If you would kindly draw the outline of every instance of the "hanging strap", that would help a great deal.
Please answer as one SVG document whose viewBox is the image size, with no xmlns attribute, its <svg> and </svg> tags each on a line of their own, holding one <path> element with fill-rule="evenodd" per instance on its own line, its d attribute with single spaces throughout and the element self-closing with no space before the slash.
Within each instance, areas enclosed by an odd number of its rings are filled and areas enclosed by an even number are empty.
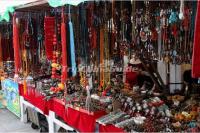
<svg viewBox="0 0 200 133">
<path fill-rule="evenodd" d="M 193 30 L 195 27 L 195 20 L 197 8 L 197 1 L 191 1 L 193 2 L 192 5 L 192 9 L 191 22 L 191 26 L 190 30 Z M 194 36 L 194 32 L 192 32 L 191 36 Z"/>
<path fill-rule="evenodd" d="M 44 39 L 44 31 L 42 30 L 44 30 L 42 25 L 44 24 L 42 17 L 44 17 L 39 15 L 37 17 L 37 25 L 38 23 L 37 30 L 37 43 L 38 47 L 37 54 L 37 58 L 41 64 L 41 60 L 44 59 L 44 53 L 43 55 L 44 49 L 44 43 L 43 45 Z"/>
<path fill-rule="evenodd" d="M 104 79 L 104 83 L 106 81 L 108 84 L 110 82 L 110 78 L 109 63 L 109 48 L 108 44 L 109 46 L 108 37 L 108 31 L 106 26 L 104 33 L 104 43 L 105 53 L 104 51 L 105 55 L 105 61 L 106 61 L 104 65 L 104 66 L 106 70 L 104 76 L 105 76 Z"/>
<path fill-rule="evenodd" d="M 103 87 L 104 85 L 104 30 L 102 27 L 100 30 L 100 67 L 101 65 L 100 70 L 100 87 Z"/>
<path fill-rule="evenodd" d="M 71 57 L 72 71 L 72 75 L 73 77 L 76 76 L 77 72 L 76 66 L 75 53 L 74 37 L 73 26 L 71 19 L 70 8 L 70 7 L 69 5 L 69 24 L 70 38 L 70 53 Z"/>
<path fill-rule="evenodd" d="M 61 82 L 64 83 L 64 82 L 67 78 L 68 77 L 67 72 L 67 46 L 66 41 L 67 43 L 66 38 L 67 40 L 66 35 L 66 25 L 64 12 L 64 8 L 63 6 L 62 13 L 62 17 L 61 32 L 61 36 L 62 50 L 62 69 Z"/>
<path fill-rule="evenodd" d="M 135 31 L 135 15 L 136 9 L 135 4 L 135 0 L 131 0 L 132 6 L 132 40 L 134 40 L 136 34 Z"/>
<path fill-rule="evenodd" d="M 13 18 L 13 42 L 14 52 L 14 56 L 15 70 L 15 74 L 18 74 L 20 67 L 20 58 L 19 53 L 20 55 L 19 42 L 19 32 L 16 22 L 16 13 L 14 13 Z"/>
<path fill-rule="evenodd" d="M 116 26 L 116 20 L 115 5 L 115 1 L 112 1 L 112 15 L 111 30 L 111 46 L 110 50 L 112 55 L 114 54 L 114 50 L 116 38 L 116 30 L 115 32 L 116 28 L 115 30 Z"/>
<path fill-rule="evenodd" d="M 27 32 L 24 32 L 22 36 L 22 41 L 23 45 L 22 50 L 22 69 L 24 78 L 23 83 L 23 88 L 24 94 L 27 94 L 27 85 L 26 78 L 28 74 L 28 62 L 27 55 L 27 51 L 25 47 L 26 43 L 25 45 L 26 41 L 27 35 Z"/>
<path fill-rule="evenodd" d="M 27 48 L 25 47 L 27 47 L 27 43 L 30 43 L 30 38 L 28 30 L 28 23 L 26 23 L 26 29 L 22 35 L 22 45 L 23 43 L 22 48 L 22 62 L 23 68 L 22 66 L 23 70 L 22 68 L 24 77 L 25 80 L 28 75 L 30 71 L 29 69 L 31 68 L 28 66 L 28 62 L 30 61 L 30 56 L 29 58 L 30 54 L 29 56 L 30 52 L 30 48 Z M 29 49 L 29 53 L 28 50 L 28 49 Z"/>
<path fill-rule="evenodd" d="M 81 32 L 82 36 L 83 52 L 85 63 L 87 66 L 89 63 L 89 53 L 88 38 L 89 38 L 88 35 L 88 28 L 86 14 L 86 10 L 84 6 L 84 4 L 82 4 L 81 9 L 81 13 L 82 11 L 81 16 L 82 14 L 81 19 L 81 30 L 82 34 Z"/>
<path fill-rule="evenodd" d="M 52 60 L 53 58 L 53 46 L 54 48 L 53 42 L 54 42 L 52 38 L 54 37 L 55 27 L 55 17 L 45 17 L 44 20 L 44 33 L 45 43 L 44 41 L 45 46 L 46 56 L 48 60 Z"/>
<path fill-rule="evenodd" d="M 90 4 L 89 9 L 86 11 L 88 11 L 87 14 L 88 15 L 87 18 L 89 30 L 90 47 L 93 49 L 95 49 L 97 47 L 97 43 L 96 45 L 97 41 L 97 34 L 95 29 L 93 25 L 93 21 L 94 15 L 93 13 L 94 9 L 94 4 Z"/>
</svg>

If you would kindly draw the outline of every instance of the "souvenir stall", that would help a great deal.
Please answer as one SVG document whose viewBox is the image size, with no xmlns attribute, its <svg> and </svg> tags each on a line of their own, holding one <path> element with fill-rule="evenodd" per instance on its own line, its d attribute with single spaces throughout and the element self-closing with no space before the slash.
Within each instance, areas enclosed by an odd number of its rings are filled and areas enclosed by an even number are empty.
<svg viewBox="0 0 200 133">
<path fill-rule="evenodd" d="M 156 2 L 150 1 L 83 1 L 69 2 L 49 0 L 42 0 L 15 7 L 15 12 L 12 13 L 12 18 L 11 23 L 7 23 L 0 35 L 0 39 L 4 37 L 5 44 L 0 42 L 0 50 L 5 52 L 0 53 L 0 62 L 14 59 L 14 63 L 8 62 L 2 68 L 8 74 L 3 76 L 5 79 L 12 78 L 19 88 L 21 114 L 21 120 L 25 122 L 25 114 L 28 107 L 37 111 L 47 119 L 46 126 L 41 126 L 42 120 L 38 118 L 34 123 L 41 128 L 42 131 L 57 132 L 61 126 L 63 131 L 90 132 L 177 132 L 181 131 L 192 132 L 200 130 L 200 107 L 199 103 L 200 87 L 200 72 L 199 43 L 198 45 L 199 34 L 199 30 L 200 3 L 196 1 L 160 1 Z M 10 38 L 13 40 L 13 48 L 7 45 Z M 35 115 L 31 113 L 28 113 L 29 121 Z M 4 48 L 11 51 L 6 52 Z M 10 66 L 14 65 L 14 69 Z"/>
</svg>

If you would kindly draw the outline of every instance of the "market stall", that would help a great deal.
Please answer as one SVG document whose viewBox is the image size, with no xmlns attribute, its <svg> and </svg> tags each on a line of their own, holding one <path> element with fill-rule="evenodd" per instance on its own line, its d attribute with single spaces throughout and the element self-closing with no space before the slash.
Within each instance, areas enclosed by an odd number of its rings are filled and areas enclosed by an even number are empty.
<svg viewBox="0 0 200 133">
<path fill-rule="evenodd" d="M 0 26 L 7 24 L 4 28 L 0 28 L 0 66 L 3 70 L 4 74 L 2 73 L 3 85 L 10 77 L 19 89 L 20 100 L 13 100 L 20 102 L 21 108 L 21 120 L 24 122 L 26 107 L 29 107 L 47 118 L 47 125 L 43 131 L 56 132 L 58 126 L 68 130 L 80 132 L 175 132 L 183 131 L 191 132 L 200 130 L 200 107 L 199 102 L 200 88 L 198 72 L 200 66 L 198 52 L 199 47 L 198 43 L 199 7 L 199 2 L 193 1 L 160 1 L 156 2 L 150 1 L 66 1 L 41 0 L 14 7 L 11 15 L 12 19 L 11 22 L 0 22 Z M 13 42 L 13 48 L 5 44 Z M 8 99 L 13 98 L 13 95 L 6 95 Z"/>
</svg>

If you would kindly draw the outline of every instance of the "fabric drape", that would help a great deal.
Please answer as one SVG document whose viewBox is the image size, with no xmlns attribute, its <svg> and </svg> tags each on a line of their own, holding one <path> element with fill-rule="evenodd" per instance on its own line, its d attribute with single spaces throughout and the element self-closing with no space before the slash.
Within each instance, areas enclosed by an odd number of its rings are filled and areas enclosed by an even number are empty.
<svg viewBox="0 0 200 133">
<path fill-rule="evenodd" d="M 66 38 L 67 40 L 66 35 L 66 27 L 64 14 L 64 10 L 63 9 L 62 17 L 63 21 L 62 19 L 61 28 L 61 37 L 62 51 L 62 69 L 61 82 L 64 82 L 67 78 L 68 74 L 67 76 L 67 43 Z"/>
<path fill-rule="evenodd" d="M 194 38 L 193 54 L 192 61 L 192 77 L 195 78 L 200 78 L 200 1 L 198 1 L 197 6 L 196 22 L 195 23 Z"/>
</svg>

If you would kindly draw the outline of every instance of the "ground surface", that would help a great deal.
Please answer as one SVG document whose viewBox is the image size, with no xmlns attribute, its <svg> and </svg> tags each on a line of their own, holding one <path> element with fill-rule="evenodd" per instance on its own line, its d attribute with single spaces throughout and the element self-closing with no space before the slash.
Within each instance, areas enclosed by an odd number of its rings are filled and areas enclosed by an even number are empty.
<svg viewBox="0 0 200 133">
<path fill-rule="evenodd" d="M 16 132 L 18 133 L 22 132 L 31 133 L 38 133 L 38 130 L 34 130 L 31 128 L 31 124 L 30 123 L 26 123 L 20 122 L 20 119 L 12 113 L 9 111 L 5 109 L 0 109 L 0 133 Z"/>
</svg>

